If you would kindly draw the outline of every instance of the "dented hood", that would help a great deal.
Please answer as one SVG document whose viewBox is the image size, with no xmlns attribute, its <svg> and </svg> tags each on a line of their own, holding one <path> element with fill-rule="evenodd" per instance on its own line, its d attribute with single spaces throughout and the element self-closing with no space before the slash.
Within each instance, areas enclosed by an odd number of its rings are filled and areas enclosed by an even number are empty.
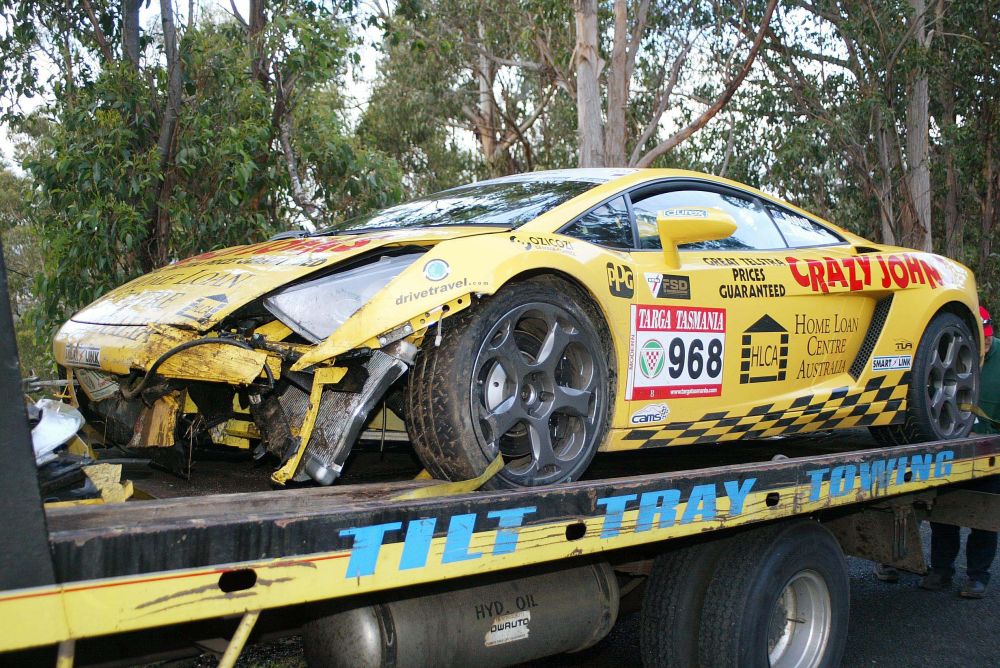
<svg viewBox="0 0 1000 668">
<path fill-rule="evenodd" d="M 172 264 L 136 279 L 110 292 L 72 316 L 75 322 L 102 325 L 145 325 L 157 323 L 206 331 L 238 308 L 288 283 L 383 246 L 414 244 L 432 244 L 448 239 L 496 232 L 497 228 L 469 227 L 415 229 L 333 237 L 329 236 L 290 238 L 208 252 Z"/>
</svg>

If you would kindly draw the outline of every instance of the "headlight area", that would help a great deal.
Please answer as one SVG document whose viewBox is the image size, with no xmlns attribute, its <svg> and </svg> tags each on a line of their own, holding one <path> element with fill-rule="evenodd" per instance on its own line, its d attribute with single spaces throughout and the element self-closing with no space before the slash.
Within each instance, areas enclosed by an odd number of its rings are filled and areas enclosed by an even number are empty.
<svg viewBox="0 0 1000 668">
<path fill-rule="evenodd" d="M 370 413 L 389 389 L 406 371 L 416 352 L 414 344 L 400 340 L 383 348 L 338 359 L 336 367 L 319 368 L 313 374 L 286 372 L 276 391 L 266 394 L 259 405 L 252 409 L 264 448 L 280 457 L 283 465 L 272 475 L 275 482 L 314 480 L 327 486 L 336 480 Z M 407 250 L 395 255 L 387 255 L 343 271 L 284 288 L 262 299 L 263 307 L 303 339 L 316 344 L 328 337 L 391 281 L 424 254 L 425 250 Z"/>
<path fill-rule="evenodd" d="M 422 251 L 390 256 L 382 256 L 378 260 L 337 273 L 332 274 L 284 288 L 262 299 L 264 307 L 297 334 L 312 343 L 317 343 L 328 337 L 392 280 L 423 255 Z"/>
</svg>

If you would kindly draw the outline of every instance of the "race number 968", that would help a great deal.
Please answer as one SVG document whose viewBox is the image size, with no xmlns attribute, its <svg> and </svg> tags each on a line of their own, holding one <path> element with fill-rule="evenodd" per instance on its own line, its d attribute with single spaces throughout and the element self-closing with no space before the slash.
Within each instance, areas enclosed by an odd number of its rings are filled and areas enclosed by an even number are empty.
<svg viewBox="0 0 1000 668">
<path fill-rule="evenodd" d="M 721 309 L 648 305 L 635 305 L 634 313 L 629 382 L 629 398 L 633 400 L 717 396 L 721 395 L 725 345 L 725 311 Z"/>
</svg>

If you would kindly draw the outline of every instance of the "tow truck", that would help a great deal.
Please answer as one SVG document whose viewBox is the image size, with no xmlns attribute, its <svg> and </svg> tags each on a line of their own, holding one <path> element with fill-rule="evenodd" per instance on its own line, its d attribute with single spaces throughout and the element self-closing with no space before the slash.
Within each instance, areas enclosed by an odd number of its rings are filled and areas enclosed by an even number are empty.
<svg viewBox="0 0 1000 668">
<path fill-rule="evenodd" d="M 221 667 L 233 666 L 246 643 L 301 630 L 309 665 L 384 666 L 511 665 L 596 644 L 611 630 L 620 610 L 640 608 L 642 656 L 648 666 L 836 666 L 845 648 L 849 591 L 845 553 L 921 573 L 925 568 L 917 527 L 922 519 L 994 530 L 1000 529 L 997 495 L 963 489 L 965 483 L 1000 474 L 1000 437 L 983 437 L 868 450 L 841 436 L 805 442 L 782 439 L 637 454 L 609 474 L 597 465 L 594 479 L 550 486 L 499 491 L 479 491 L 483 479 L 448 483 L 429 479 L 59 507 L 43 507 L 23 404 L 11 315 L 6 300 L 0 308 L 0 417 L 0 468 L 5 474 L 0 510 L 0 662 L 19 665 L 121 663 L 163 659 L 196 646 L 218 652 Z M 6 276 L 0 259 L 0 280 L 6 293 Z"/>
</svg>

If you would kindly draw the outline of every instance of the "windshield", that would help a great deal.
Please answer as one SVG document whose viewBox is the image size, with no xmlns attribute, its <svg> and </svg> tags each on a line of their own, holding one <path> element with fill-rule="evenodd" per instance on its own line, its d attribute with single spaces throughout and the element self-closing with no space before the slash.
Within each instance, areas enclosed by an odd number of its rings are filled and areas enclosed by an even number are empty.
<svg viewBox="0 0 1000 668">
<path fill-rule="evenodd" d="M 451 225 L 486 225 L 516 228 L 530 221 L 545 212 L 594 187 L 594 182 L 551 178 L 547 179 L 489 181 L 457 187 L 370 214 L 354 218 L 320 231 L 319 234 L 337 234 L 364 229 L 399 229 Z"/>
</svg>

